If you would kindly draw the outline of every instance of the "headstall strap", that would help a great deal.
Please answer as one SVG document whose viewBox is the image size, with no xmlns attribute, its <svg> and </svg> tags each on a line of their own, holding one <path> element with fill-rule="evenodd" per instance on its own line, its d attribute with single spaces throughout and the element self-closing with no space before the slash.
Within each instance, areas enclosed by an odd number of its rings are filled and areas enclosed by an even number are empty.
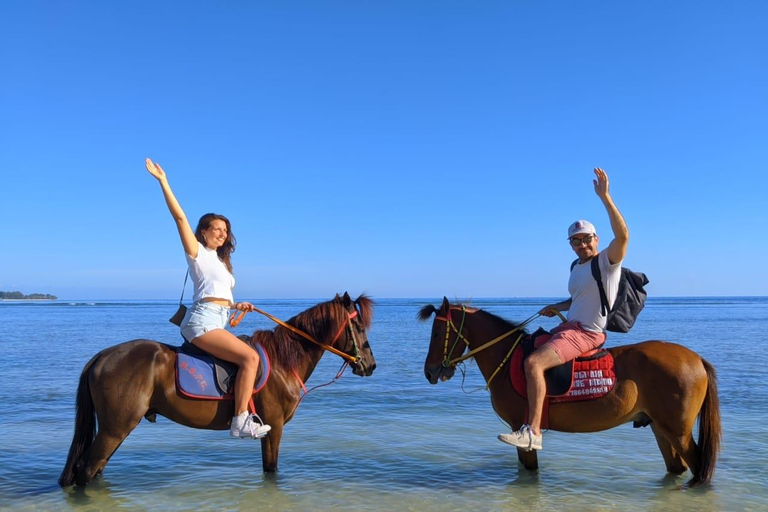
<svg viewBox="0 0 768 512">
<path fill-rule="evenodd" d="M 352 362 L 357 362 L 359 359 L 359 351 L 356 337 L 353 326 L 351 324 L 352 319 L 358 316 L 358 312 L 356 308 L 355 311 L 349 314 L 347 319 L 342 326 L 332 342 L 331 345 L 334 345 L 336 341 L 340 336 L 345 327 L 349 326 L 350 335 L 352 339 L 352 343 L 354 352 L 354 357 Z M 349 364 L 348 360 L 345 364 Z"/>
<path fill-rule="evenodd" d="M 336 342 L 347 325 L 350 321 L 358 315 L 358 311 L 357 310 L 353 311 L 355 312 L 349 313 L 348 317 L 345 321 L 341 326 L 331 342 L 331 346 L 333 346 Z"/>
<path fill-rule="evenodd" d="M 447 368 L 455 364 L 451 359 L 452 354 L 460 339 L 464 342 L 467 347 L 469 346 L 469 342 L 462 333 L 463 328 L 467 313 L 466 308 L 463 304 L 461 307 L 462 313 L 462 318 L 460 327 L 457 329 L 452 320 L 451 313 L 451 308 L 448 309 L 446 317 L 446 334 L 444 344 L 444 357 L 442 365 Z M 448 347 L 451 328 L 458 334 L 455 341 L 449 352 Z"/>
</svg>

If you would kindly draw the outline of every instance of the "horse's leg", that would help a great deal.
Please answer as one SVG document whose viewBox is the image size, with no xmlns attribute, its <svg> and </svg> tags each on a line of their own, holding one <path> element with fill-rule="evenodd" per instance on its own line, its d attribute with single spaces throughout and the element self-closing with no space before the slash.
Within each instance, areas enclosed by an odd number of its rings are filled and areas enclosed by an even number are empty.
<svg viewBox="0 0 768 512">
<path fill-rule="evenodd" d="M 668 411 L 667 415 L 652 417 L 652 427 L 658 441 L 661 436 L 668 443 L 673 454 L 678 457 L 682 458 L 683 463 L 687 464 L 695 478 L 688 484 L 696 484 L 695 479 L 700 466 L 700 451 L 693 438 L 693 428 L 696 417 L 696 411 L 686 410 L 682 406 L 675 411 Z M 663 442 L 659 441 L 660 448 Z"/>
<path fill-rule="evenodd" d="M 510 427 L 513 431 L 518 429 L 525 423 L 526 417 L 525 418 L 526 405 L 525 401 L 512 390 L 510 382 L 508 378 L 506 381 L 499 381 L 491 387 L 491 399 L 492 405 L 495 411 Z M 518 448 L 517 450 L 518 460 L 527 470 L 534 471 L 538 469 L 538 459 L 536 450 L 525 451 Z"/>
<path fill-rule="evenodd" d="M 109 459 L 136 425 L 134 425 L 123 432 L 113 433 L 100 429 L 95 438 L 91 446 L 76 466 L 76 485 L 83 486 L 90 482 L 96 475 L 102 473 Z"/>
<path fill-rule="evenodd" d="M 708 393 L 708 373 L 699 356 L 680 347 L 672 357 L 657 361 L 658 367 L 661 371 L 652 384 L 644 388 L 647 394 L 646 412 L 651 419 L 654 433 L 666 439 L 674 453 L 681 458 L 684 464 L 688 466 L 693 476 L 687 485 L 696 485 L 701 480 L 701 451 L 695 442 L 693 436 L 693 430 Z M 665 389 L 665 395 L 659 394 L 658 389 Z"/>
<path fill-rule="evenodd" d="M 687 470 L 688 468 L 681 456 L 673 449 L 670 443 L 664 435 L 660 432 L 655 423 L 651 423 L 651 427 L 664 460 L 668 472 L 677 475 L 681 474 Z"/>
<path fill-rule="evenodd" d="M 139 423 L 148 410 L 154 384 L 154 377 L 148 373 L 130 372 L 123 371 L 126 365 L 119 366 L 106 355 L 94 367 L 90 376 L 90 385 L 96 416 L 98 420 L 98 429 L 95 439 L 76 466 L 76 483 L 81 486 L 86 484 L 103 471 L 110 458 L 129 434 Z M 130 390 L 130 395 L 123 395 L 120 390 Z M 118 362 L 121 358 L 113 356 Z"/>
<path fill-rule="evenodd" d="M 125 439 L 138 425 L 143 416 L 139 403 L 130 404 L 126 403 L 124 409 L 118 410 L 114 407 L 101 408 L 97 405 L 96 413 L 99 420 L 99 426 L 97 434 L 92 444 L 84 454 L 76 469 L 76 480 L 78 485 L 85 485 L 93 479 L 97 474 L 101 474 L 109 460 Z"/>
<path fill-rule="evenodd" d="M 293 375 L 286 372 L 274 366 L 266 387 L 254 396 L 255 405 L 264 421 L 272 427 L 266 437 L 261 439 L 261 448 L 263 471 L 267 473 L 275 473 L 278 469 L 278 460 L 280 444 L 285 424 L 291 420 L 300 400 L 301 388 Z M 299 374 L 305 373 L 303 369 L 298 369 Z"/>
<path fill-rule="evenodd" d="M 538 469 L 538 465 L 537 452 L 534 450 L 526 451 L 518 448 L 517 450 L 519 462 L 528 470 L 534 471 Z"/>
<path fill-rule="evenodd" d="M 261 448 L 263 468 L 263 472 L 275 472 L 278 468 L 278 462 L 279 448 L 283 430 L 283 426 L 282 422 L 272 422 L 271 425 L 272 428 L 266 437 L 261 439 Z"/>
<path fill-rule="evenodd" d="M 672 448 L 676 451 L 689 466 L 694 476 L 692 480 L 688 482 L 688 485 L 695 485 L 697 483 L 696 477 L 700 463 L 699 449 L 694 440 L 692 432 L 687 432 L 689 433 L 668 438 Z"/>
</svg>

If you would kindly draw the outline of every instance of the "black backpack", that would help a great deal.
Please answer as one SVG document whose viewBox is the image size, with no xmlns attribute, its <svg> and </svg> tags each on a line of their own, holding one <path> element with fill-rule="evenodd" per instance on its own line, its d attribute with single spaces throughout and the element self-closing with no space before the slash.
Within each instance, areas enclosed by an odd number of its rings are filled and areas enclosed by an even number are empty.
<svg viewBox="0 0 768 512">
<path fill-rule="evenodd" d="M 631 329 L 635 322 L 637 317 L 642 310 L 647 296 L 644 286 L 650 282 L 644 273 L 632 271 L 622 266 L 617 296 L 612 308 L 608 311 L 608 301 L 602 281 L 597 256 L 592 258 L 591 263 L 592 274 L 598 285 L 601 303 L 601 315 L 607 316 L 606 331 L 626 333 Z M 579 260 L 576 259 L 571 265 L 571 272 Z"/>
</svg>

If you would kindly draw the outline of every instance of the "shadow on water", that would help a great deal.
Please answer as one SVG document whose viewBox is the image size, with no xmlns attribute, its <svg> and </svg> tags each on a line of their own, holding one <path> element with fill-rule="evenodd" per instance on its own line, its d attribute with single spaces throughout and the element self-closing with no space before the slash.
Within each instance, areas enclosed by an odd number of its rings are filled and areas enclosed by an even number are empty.
<svg viewBox="0 0 768 512">
<path fill-rule="evenodd" d="M 691 474 L 675 475 L 668 474 L 660 480 L 661 487 L 654 495 L 649 498 L 648 510 L 661 511 L 695 510 L 704 512 L 728 510 L 728 506 L 724 506 L 712 485 L 704 485 L 691 488 L 685 485 Z M 743 510 L 749 510 L 749 506 L 745 506 Z"/>
<path fill-rule="evenodd" d="M 86 487 L 71 486 L 61 490 L 66 493 L 66 502 L 74 508 L 93 507 L 104 510 L 127 509 L 134 509 L 135 507 L 127 496 L 122 498 L 119 491 L 113 489 L 109 482 L 101 476 L 98 476 Z"/>
<path fill-rule="evenodd" d="M 682 486 L 689 474 L 687 472 L 680 475 L 675 475 L 670 473 L 666 473 L 659 481 L 662 487 L 667 488 L 673 489 Z"/>
<path fill-rule="evenodd" d="M 108 482 L 102 477 L 98 476 L 86 487 L 70 486 L 61 490 L 67 494 L 67 501 L 73 505 L 91 505 L 97 495 L 100 500 L 113 501 L 111 498 L 112 493 Z M 116 501 L 112 505 L 116 506 L 120 504 Z"/>
<path fill-rule="evenodd" d="M 526 470 L 523 466 L 518 464 L 518 473 L 517 477 L 509 483 L 508 488 L 514 488 L 518 487 L 523 488 L 527 488 L 538 487 L 541 482 L 539 472 L 538 470 L 530 471 Z"/>
</svg>

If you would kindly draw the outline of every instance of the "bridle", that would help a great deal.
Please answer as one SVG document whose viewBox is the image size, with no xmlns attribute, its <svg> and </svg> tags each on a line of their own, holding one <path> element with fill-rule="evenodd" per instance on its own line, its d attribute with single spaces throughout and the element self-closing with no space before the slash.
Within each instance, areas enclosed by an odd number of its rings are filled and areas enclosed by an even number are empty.
<svg viewBox="0 0 768 512">
<path fill-rule="evenodd" d="M 459 308 L 449 307 L 445 317 L 436 315 L 435 319 L 445 321 L 446 325 L 443 359 L 441 364 L 446 369 L 468 358 L 463 356 L 453 360 L 451 358 L 453 352 L 458 344 L 459 340 L 463 341 L 468 349 L 470 342 L 462 333 L 467 313 L 466 307 L 462 304 L 461 309 L 462 313 L 461 322 L 457 329 L 452 319 L 451 314 L 452 309 L 457 309 Z M 449 348 L 448 350 L 451 329 L 456 333 L 456 338 L 449 352 Z"/>
<path fill-rule="evenodd" d="M 514 328 L 506 332 L 475 349 L 469 351 L 465 354 L 456 358 L 452 358 L 453 352 L 458 344 L 459 340 L 463 341 L 468 349 L 470 345 L 470 340 L 463 334 L 463 330 L 467 313 L 472 314 L 476 311 L 467 311 L 466 306 L 461 304 L 462 317 L 458 329 L 452 320 L 451 311 L 460 309 L 458 307 L 450 306 L 445 317 L 436 315 L 434 320 L 441 320 L 446 322 L 446 330 L 442 366 L 447 369 L 453 367 L 471 357 L 522 329 L 540 315 L 539 312 L 533 315 Z M 523 337 L 525 332 L 520 332 L 507 354 L 487 381 L 486 390 L 490 385 L 491 381 L 507 361 Z M 451 330 L 456 333 L 456 338 L 450 349 L 448 350 Z"/>
<path fill-rule="evenodd" d="M 340 378 L 348 365 L 360 362 L 359 347 L 352 323 L 352 319 L 360 315 L 356 306 L 353 312 L 347 311 L 347 317 L 336 333 L 330 344 L 325 344 L 320 342 L 310 335 L 262 310 L 252 306 L 252 311 L 258 312 L 278 324 L 326 350 L 340 356 L 344 362 L 334 378 L 330 382 L 316 386 L 308 390 L 298 372 L 294 368 L 293 373 L 304 392 L 299 398 L 294 407 L 291 415 L 293 415 L 299 406 L 305 396 L 315 389 L 332 384 Z M 354 355 L 352 356 L 342 351 L 337 349 L 333 346 L 338 340 L 345 329 L 349 329 L 349 333 L 352 340 Z M 236 316 L 237 312 L 232 313 L 229 322 L 231 327 L 236 327 L 244 317 L 247 311 L 242 311 Z"/>
<path fill-rule="evenodd" d="M 332 340 L 330 344 L 325 344 L 320 342 L 310 335 L 299 329 L 286 323 L 270 314 L 253 306 L 253 311 L 260 313 L 276 323 L 282 326 L 324 349 L 341 357 L 348 363 L 356 364 L 360 360 L 358 343 L 351 320 L 359 315 L 357 309 L 351 312 L 347 312 L 347 317 Z M 350 355 L 334 347 L 336 342 L 347 327 L 352 339 L 354 355 Z M 231 327 L 236 328 L 247 312 L 242 310 L 238 316 L 236 312 L 231 315 L 229 322 Z"/>
<path fill-rule="evenodd" d="M 352 324 L 352 319 L 358 316 L 358 309 L 353 310 L 355 311 L 349 312 L 343 324 L 339 329 L 331 342 L 330 346 L 324 348 L 339 355 L 349 362 L 354 363 L 358 362 L 360 358 L 358 345 L 355 330 Z M 333 347 L 346 328 L 347 328 L 352 341 L 354 355 L 350 356 L 344 352 L 338 350 Z"/>
</svg>

